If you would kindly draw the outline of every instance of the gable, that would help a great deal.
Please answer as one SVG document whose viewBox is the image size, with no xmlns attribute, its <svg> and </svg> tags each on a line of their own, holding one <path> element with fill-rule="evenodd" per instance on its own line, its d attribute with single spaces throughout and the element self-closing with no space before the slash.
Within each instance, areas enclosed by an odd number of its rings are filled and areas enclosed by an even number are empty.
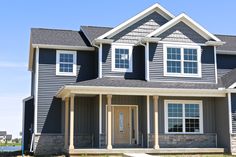
<svg viewBox="0 0 236 157">
<path fill-rule="evenodd" d="M 154 12 L 156 12 L 162 16 L 169 21 L 170 20 L 172 20 L 175 16 L 173 15 L 167 10 L 160 5 L 156 3 L 157 4 L 155 4 L 141 12 L 135 16 L 133 17 L 121 24 L 104 34 L 98 37 L 97 39 L 103 39 L 110 38 L 116 35 L 130 26 L 139 21 L 145 17 L 149 15 Z"/>
<path fill-rule="evenodd" d="M 138 42 L 142 37 L 144 37 L 158 28 L 164 24 L 168 22 L 168 20 L 158 13 L 156 12 L 154 12 L 140 20 L 127 28 L 119 33 L 110 39 L 114 39 L 114 42 L 125 43 L 129 43 L 134 44 Z"/>
<path fill-rule="evenodd" d="M 160 39 L 163 41 L 179 42 L 190 43 L 203 43 L 207 42 L 207 40 L 191 28 L 183 22 L 181 21 L 161 34 L 156 37 L 162 38 Z"/>
</svg>

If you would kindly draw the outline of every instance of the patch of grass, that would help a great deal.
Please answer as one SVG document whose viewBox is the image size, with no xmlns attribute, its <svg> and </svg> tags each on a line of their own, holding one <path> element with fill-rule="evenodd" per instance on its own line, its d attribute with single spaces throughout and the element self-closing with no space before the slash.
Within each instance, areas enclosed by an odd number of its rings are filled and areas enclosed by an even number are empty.
<svg viewBox="0 0 236 157">
<path fill-rule="evenodd" d="M 180 154 L 176 155 L 158 155 L 161 157 L 234 157 L 232 155 L 222 154 Z"/>
<path fill-rule="evenodd" d="M 0 147 L 3 146 L 21 146 L 21 143 L 0 143 Z"/>
</svg>

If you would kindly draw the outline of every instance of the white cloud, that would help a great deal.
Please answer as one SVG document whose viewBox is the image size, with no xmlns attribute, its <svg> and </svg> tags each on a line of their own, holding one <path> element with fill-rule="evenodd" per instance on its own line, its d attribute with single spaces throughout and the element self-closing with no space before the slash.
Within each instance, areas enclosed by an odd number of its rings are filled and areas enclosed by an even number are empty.
<svg viewBox="0 0 236 157">
<path fill-rule="evenodd" d="M 4 61 L 0 61 L 0 68 L 26 68 L 27 67 L 27 63 L 22 63 L 12 62 Z"/>
</svg>

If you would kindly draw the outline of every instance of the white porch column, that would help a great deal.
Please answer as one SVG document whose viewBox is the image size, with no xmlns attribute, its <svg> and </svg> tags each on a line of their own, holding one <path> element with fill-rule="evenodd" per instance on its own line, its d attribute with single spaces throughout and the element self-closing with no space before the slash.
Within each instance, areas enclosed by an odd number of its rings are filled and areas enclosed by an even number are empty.
<svg viewBox="0 0 236 157">
<path fill-rule="evenodd" d="M 107 113 L 108 111 L 107 116 L 107 149 L 112 149 L 112 137 L 111 139 L 112 135 L 112 127 L 111 129 L 112 125 L 112 121 L 111 108 L 111 103 L 112 95 L 107 95 Z"/>
<path fill-rule="evenodd" d="M 158 137 L 159 139 L 158 132 L 158 98 L 160 97 L 156 96 L 153 96 L 154 108 L 154 149 L 158 149 L 159 147 L 159 141 Z"/>
<path fill-rule="evenodd" d="M 101 143 L 102 129 L 102 94 L 99 94 L 99 147 L 101 147 Z"/>
<path fill-rule="evenodd" d="M 64 142 L 64 148 L 67 149 L 68 147 L 68 135 L 69 127 L 68 129 L 69 125 L 68 126 L 69 118 L 69 98 L 65 98 L 65 129 L 64 140 L 65 144 Z"/>
<path fill-rule="evenodd" d="M 146 100 L 147 110 L 147 146 L 149 149 L 149 142 L 150 128 L 150 96 L 148 96 L 150 95 L 146 96 Z"/>
<path fill-rule="evenodd" d="M 74 149 L 74 95 L 71 95 L 70 100 L 70 144 L 69 149 Z"/>
</svg>

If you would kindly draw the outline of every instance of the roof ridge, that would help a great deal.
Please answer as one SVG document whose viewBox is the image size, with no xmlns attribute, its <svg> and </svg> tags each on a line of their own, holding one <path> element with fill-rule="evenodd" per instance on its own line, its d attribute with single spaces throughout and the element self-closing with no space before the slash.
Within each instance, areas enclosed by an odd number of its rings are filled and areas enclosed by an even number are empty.
<svg viewBox="0 0 236 157">
<path fill-rule="evenodd" d="M 214 34 L 217 36 L 225 36 L 232 37 L 236 37 L 236 35 L 223 34 Z"/>
<path fill-rule="evenodd" d="M 74 30 L 66 29 L 52 28 L 31 28 L 31 30 L 35 29 L 40 30 L 47 30 L 60 31 L 69 31 L 78 32 L 81 30 Z"/>
<path fill-rule="evenodd" d="M 110 28 L 111 29 L 115 27 L 103 26 L 96 26 L 92 25 L 94 26 L 88 25 L 81 25 L 81 27 L 90 27 L 103 28 Z"/>
</svg>

